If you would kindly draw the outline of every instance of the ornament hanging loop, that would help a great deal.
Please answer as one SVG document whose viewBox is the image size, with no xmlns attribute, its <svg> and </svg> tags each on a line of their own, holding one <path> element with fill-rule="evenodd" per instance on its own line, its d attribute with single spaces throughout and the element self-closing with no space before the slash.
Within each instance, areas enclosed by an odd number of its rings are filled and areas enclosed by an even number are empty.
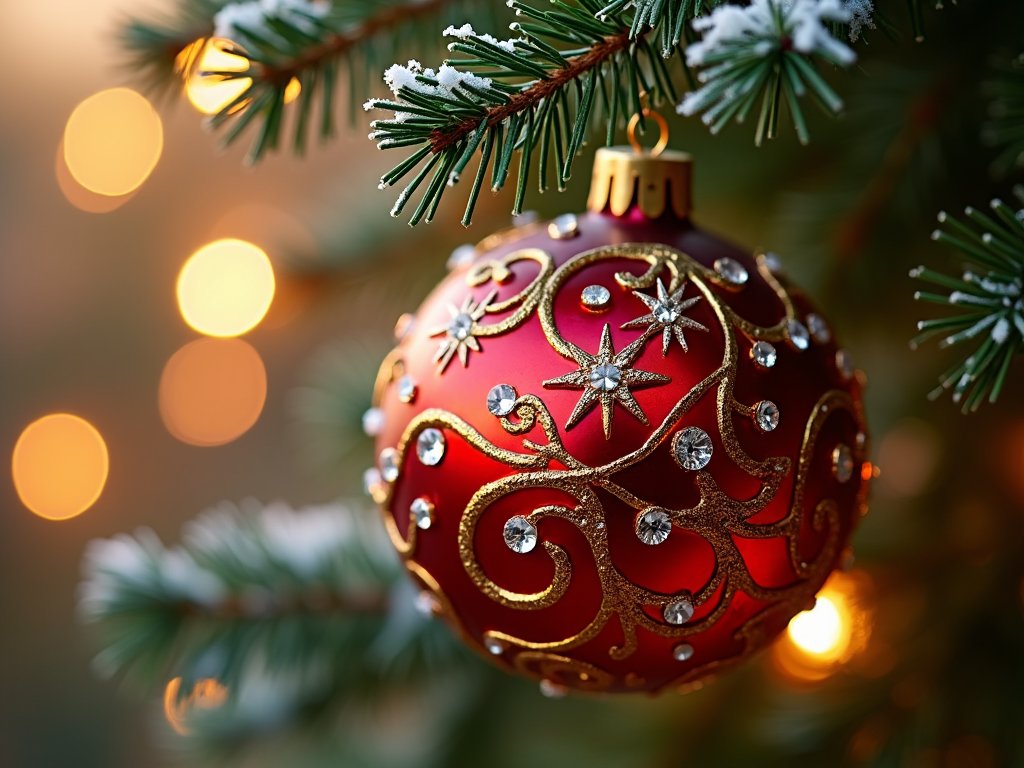
<svg viewBox="0 0 1024 768">
<path fill-rule="evenodd" d="M 644 117 L 653 117 L 658 126 L 660 134 L 658 142 L 650 152 L 650 157 L 658 157 L 667 147 L 669 140 L 669 128 L 666 120 L 661 114 L 645 106 L 642 111 Z M 628 125 L 627 132 L 628 139 L 636 154 L 645 154 L 645 151 L 636 135 L 636 130 L 640 121 L 641 113 L 634 113 Z"/>
</svg>

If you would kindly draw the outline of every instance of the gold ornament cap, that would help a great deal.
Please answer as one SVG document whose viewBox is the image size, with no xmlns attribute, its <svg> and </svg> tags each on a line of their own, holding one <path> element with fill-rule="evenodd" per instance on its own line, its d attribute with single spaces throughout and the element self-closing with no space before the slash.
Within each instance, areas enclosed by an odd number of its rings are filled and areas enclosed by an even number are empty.
<svg viewBox="0 0 1024 768">
<path fill-rule="evenodd" d="M 654 117 L 661 130 L 659 142 L 651 151 L 642 148 L 635 134 L 640 115 L 634 115 L 629 124 L 628 134 L 631 145 L 599 148 L 596 153 L 587 209 L 598 213 L 607 210 L 617 216 L 623 216 L 635 204 L 644 215 L 652 219 L 660 218 L 669 208 L 678 219 L 687 219 L 691 209 L 692 157 L 684 152 L 666 149 L 668 141 L 668 127 L 663 117 L 655 112 L 645 110 L 645 116 Z"/>
</svg>

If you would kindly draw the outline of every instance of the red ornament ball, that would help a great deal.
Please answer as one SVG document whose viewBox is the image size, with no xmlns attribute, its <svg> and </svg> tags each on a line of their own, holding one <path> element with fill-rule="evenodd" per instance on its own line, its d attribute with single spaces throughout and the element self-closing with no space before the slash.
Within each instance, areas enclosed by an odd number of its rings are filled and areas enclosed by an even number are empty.
<svg viewBox="0 0 1024 768">
<path fill-rule="evenodd" d="M 568 688 L 591 692 L 662 692 L 718 673 L 764 646 L 809 604 L 837 564 L 862 511 L 871 470 L 858 377 L 826 322 L 800 293 L 785 284 L 774 256 L 753 256 L 697 228 L 673 210 L 651 219 L 635 201 L 619 216 L 607 210 L 522 227 L 481 242 L 471 263 L 456 267 L 420 308 L 382 368 L 375 396 L 383 418 L 377 438 L 380 479 L 371 487 L 395 545 L 439 612 L 452 623 L 466 642 L 503 667 L 540 679 L 549 690 Z"/>
</svg>

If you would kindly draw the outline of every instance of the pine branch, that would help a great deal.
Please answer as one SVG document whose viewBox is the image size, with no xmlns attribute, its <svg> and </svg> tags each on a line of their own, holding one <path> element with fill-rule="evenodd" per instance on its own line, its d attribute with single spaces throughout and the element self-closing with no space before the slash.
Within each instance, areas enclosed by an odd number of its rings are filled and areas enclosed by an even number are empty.
<svg viewBox="0 0 1024 768">
<path fill-rule="evenodd" d="M 954 403 L 963 400 L 963 413 L 975 411 L 987 396 L 990 403 L 995 403 L 1005 382 L 1013 357 L 1024 348 L 1024 211 L 1016 212 L 997 198 L 990 203 L 996 220 L 973 208 L 967 208 L 965 213 L 973 227 L 940 213 L 939 221 L 947 227 L 933 232 L 933 238 L 958 250 L 981 269 L 965 271 L 960 279 L 921 266 L 911 271 L 911 276 L 939 286 L 949 294 L 917 292 L 914 299 L 963 309 L 962 314 L 918 322 L 918 328 L 921 332 L 911 343 L 912 348 L 931 337 L 942 336 L 940 346 L 945 347 L 970 341 L 978 344 L 977 349 L 962 362 L 940 377 L 941 386 L 928 395 L 933 400 L 952 387 Z"/>
<path fill-rule="evenodd" d="M 294 112 L 291 141 L 296 154 L 304 153 L 310 131 L 316 130 L 322 140 L 335 133 L 336 94 L 346 76 L 350 100 L 347 111 L 354 118 L 356 105 L 366 96 L 368 75 L 379 58 L 408 53 L 407 46 L 429 39 L 435 25 L 465 13 L 490 22 L 494 17 L 488 6 L 461 0 L 351 0 L 332 4 L 305 0 L 277 4 L 259 0 L 225 5 L 224 0 L 180 0 L 176 15 L 153 22 L 131 19 L 122 27 L 122 42 L 130 56 L 130 64 L 150 89 L 182 88 L 190 78 L 200 77 L 207 81 L 244 80 L 248 88 L 209 120 L 212 127 L 225 129 L 223 144 L 231 144 L 251 126 L 255 134 L 246 162 L 255 162 L 281 144 L 286 112 Z M 238 71 L 206 71 L 202 64 L 204 43 L 219 39 L 218 46 L 244 60 Z M 319 120 L 313 118 L 314 108 L 319 111 Z"/>
<path fill-rule="evenodd" d="M 633 113 L 642 111 L 644 94 L 649 94 L 655 104 L 678 98 L 665 58 L 676 53 L 684 23 L 703 6 L 690 0 L 660 0 L 633 4 L 617 1 L 605 6 L 595 0 L 555 1 L 553 11 L 540 11 L 515 0 L 508 0 L 520 20 L 510 26 L 520 37 L 500 42 L 489 35 L 476 33 L 470 25 L 444 31 L 455 40 L 448 48 L 469 58 L 445 61 L 437 71 L 418 66 L 393 66 L 384 75 L 396 99 L 371 99 L 364 108 L 394 111 L 394 119 L 373 121 L 371 137 L 382 149 L 415 147 L 413 154 L 381 178 L 381 188 L 392 186 L 419 169 L 401 193 L 391 214 L 398 217 L 418 188 L 431 176 L 409 224 L 432 219 L 446 187 L 454 185 L 477 152 L 481 155 L 462 223 L 468 226 L 487 172 L 491 168 L 491 188 L 495 193 L 505 186 L 516 150 L 520 151 L 519 179 L 512 213 L 521 213 L 533 155 L 539 155 L 537 185 L 543 193 L 552 178 L 560 191 L 570 177 L 573 162 L 591 129 L 600 122 L 607 126 L 606 141 L 611 144 L 616 126 Z M 656 52 L 649 39 L 659 34 L 663 50 Z"/>
<path fill-rule="evenodd" d="M 238 704 L 233 695 L 262 677 L 285 677 L 295 686 L 295 708 L 302 708 L 315 699 L 344 699 L 427 675 L 462 655 L 446 631 L 416 609 L 417 592 L 406 578 L 377 520 L 341 505 L 294 512 L 280 504 L 266 507 L 248 501 L 241 509 L 226 503 L 186 526 L 183 545 L 167 549 L 150 530 L 92 542 L 85 555 L 79 607 L 84 620 L 96 626 L 103 647 L 94 665 L 104 677 L 123 673 L 150 690 L 180 676 L 180 696 L 193 690 L 197 681 L 211 679 L 227 689 L 230 703 Z"/>
</svg>

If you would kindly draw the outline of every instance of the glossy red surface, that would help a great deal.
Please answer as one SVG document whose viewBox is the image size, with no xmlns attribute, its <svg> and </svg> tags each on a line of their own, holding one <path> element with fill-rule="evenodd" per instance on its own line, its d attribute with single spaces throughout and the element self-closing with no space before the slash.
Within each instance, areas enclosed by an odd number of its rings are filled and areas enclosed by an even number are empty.
<svg viewBox="0 0 1024 768">
<path fill-rule="evenodd" d="M 660 335 L 648 343 L 633 367 L 671 377 L 670 384 L 635 389 L 633 394 L 650 423 L 645 425 L 616 403 L 611 440 L 604 439 L 600 406 L 594 408 L 571 430 L 564 427 L 582 391 L 544 388 L 542 382 L 578 368 L 549 346 L 535 312 L 523 325 L 507 334 L 480 339 L 481 352 L 470 352 L 466 368 L 455 358 L 440 376 L 434 358 L 440 339 L 427 336 L 430 328 L 449 322 L 448 304 L 459 306 L 468 294 L 478 301 L 496 286 L 493 282 L 470 289 L 464 267 L 444 280 L 418 311 L 414 329 L 400 344 L 405 371 L 419 383 L 414 403 L 401 402 L 392 383 L 382 397 L 386 426 L 377 441 L 377 450 L 396 446 L 410 420 L 428 407 L 456 413 L 496 446 L 522 452 L 522 438 L 509 435 L 486 407 L 487 392 L 502 382 L 543 399 L 554 418 L 568 452 L 589 466 L 601 465 L 637 449 L 692 387 L 721 365 L 724 347 L 723 330 L 706 300 L 685 313 L 710 329 L 686 331 L 688 353 L 674 341 L 664 357 Z M 408 460 L 395 484 L 390 511 L 400 531 L 407 531 L 410 502 L 424 495 L 435 503 L 435 524 L 420 532 L 412 559 L 438 582 L 470 642 L 481 645 L 483 632 L 494 629 L 534 642 L 552 642 L 578 633 L 593 619 L 603 599 L 592 550 L 582 532 L 566 519 L 544 518 L 538 525 L 539 539 L 565 548 L 572 562 L 571 582 L 564 596 L 551 607 L 529 611 L 504 607 L 476 588 L 460 558 L 457 539 L 464 508 L 481 485 L 517 471 L 484 456 L 446 429 L 447 453 L 438 467 Z M 737 293 L 715 289 L 743 318 L 768 327 L 785 317 L 782 302 L 758 272 L 750 253 L 670 216 L 651 222 L 635 209 L 623 217 L 592 213 L 579 216 L 579 237 L 553 240 L 543 227 L 509 239 L 479 258 L 486 261 L 525 247 L 543 248 L 559 265 L 578 253 L 609 244 L 654 243 L 674 246 L 710 268 L 720 256 L 735 259 L 747 269 L 751 280 Z M 736 436 L 750 458 L 787 456 L 796 461 L 811 410 L 825 391 L 841 388 L 860 402 L 856 381 L 846 382 L 835 365 L 835 340 L 799 352 L 786 343 L 775 344 L 779 358 L 773 369 L 758 369 L 749 359 L 750 342 L 739 333 L 740 361 L 734 397 L 748 406 L 765 399 L 777 403 L 782 417 L 775 432 L 759 433 L 748 418 L 734 417 Z M 734 635 L 738 628 L 767 605 L 739 592 L 721 618 L 710 629 L 684 639 L 696 649 L 691 660 L 677 661 L 670 651 L 679 641 L 638 628 L 639 649 L 623 660 L 610 658 L 608 648 L 622 641 L 623 629 L 613 617 L 595 639 L 558 654 L 587 662 L 615 676 L 611 691 L 659 690 L 693 670 L 755 650 Z M 614 567 L 635 584 L 663 594 L 698 591 L 708 583 L 716 566 L 713 548 L 698 534 L 677 528 L 661 546 L 643 545 L 634 531 L 635 510 L 599 489 Z M 642 273 L 647 265 L 627 260 L 594 264 L 568 279 L 555 300 L 555 321 L 563 337 L 596 354 L 603 326 L 609 323 L 616 352 L 642 334 L 619 326 L 649 312 L 638 299 L 615 283 L 614 272 Z M 506 520 L 547 504 L 577 505 L 573 496 L 551 488 L 512 492 L 487 509 L 476 528 L 475 556 L 493 582 L 516 592 L 537 592 L 550 584 L 555 566 L 542 546 L 522 555 L 508 549 L 501 534 Z M 861 508 L 863 482 L 858 464 L 852 480 L 842 485 L 833 478 L 831 452 L 838 443 L 854 446 L 859 427 L 848 413 L 838 412 L 823 423 L 807 485 L 800 553 L 809 563 L 822 548 L 824 534 L 811 526 L 811 512 L 823 497 L 838 501 L 842 543 L 848 539 Z M 667 438 L 650 457 L 615 476 L 615 481 L 651 503 L 675 509 L 693 507 L 700 499 L 693 472 L 685 471 L 673 460 Z M 713 388 L 673 427 L 700 426 L 713 438 L 714 454 L 707 468 L 720 488 L 738 500 L 756 495 L 762 484 L 730 461 L 721 443 Z M 783 539 L 734 538 L 752 577 L 762 587 L 784 586 L 797 580 Z M 750 521 L 763 524 L 784 518 L 792 501 L 792 470 L 771 503 Z M 520 292 L 539 271 L 536 262 L 518 262 L 511 267 L 513 279 L 498 286 L 498 302 Z M 580 291 L 593 283 L 612 291 L 611 309 L 598 314 L 581 307 Z M 764 644 L 783 629 L 794 611 L 772 614 L 752 643 Z M 790 287 L 800 318 L 813 310 L 802 295 Z M 718 596 L 697 607 L 694 620 L 711 612 Z M 511 668 L 515 648 L 492 660 Z M 695 286 L 688 285 L 684 297 L 698 295 Z M 816 590 L 828 572 L 816 576 Z M 648 614 L 663 622 L 657 609 Z"/>
</svg>

